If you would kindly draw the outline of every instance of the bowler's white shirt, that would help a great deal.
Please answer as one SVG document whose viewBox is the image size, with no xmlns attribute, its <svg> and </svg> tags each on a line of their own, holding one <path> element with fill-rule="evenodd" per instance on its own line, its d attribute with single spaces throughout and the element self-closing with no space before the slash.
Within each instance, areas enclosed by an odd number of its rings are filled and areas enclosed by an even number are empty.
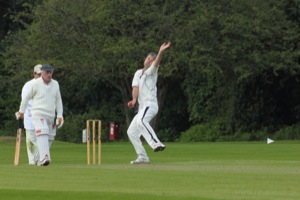
<svg viewBox="0 0 300 200">
<path fill-rule="evenodd" d="M 138 102 L 140 107 L 141 108 L 148 105 L 149 104 L 153 103 L 157 103 L 157 88 L 156 86 L 158 74 L 158 66 L 157 68 L 152 64 L 143 74 L 143 69 L 141 69 L 137 70 L 134 76 L 132 83 L 132 87 L 136 86 L 137 87 L 139 88 L 138 98 Z"/>
</svg>

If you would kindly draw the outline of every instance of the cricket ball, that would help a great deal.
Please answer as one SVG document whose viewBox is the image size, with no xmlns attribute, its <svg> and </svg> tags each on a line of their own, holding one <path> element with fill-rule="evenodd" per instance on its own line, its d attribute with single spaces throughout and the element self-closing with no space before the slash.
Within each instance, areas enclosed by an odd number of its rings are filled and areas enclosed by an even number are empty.
<svg viewBox="0 0 300 200">
<path fill-rule="evenodd" d="M 131 108 L 133 107 L 133 103 L 132 102 L 128 102 L 128 107 Z"/>
</svg>

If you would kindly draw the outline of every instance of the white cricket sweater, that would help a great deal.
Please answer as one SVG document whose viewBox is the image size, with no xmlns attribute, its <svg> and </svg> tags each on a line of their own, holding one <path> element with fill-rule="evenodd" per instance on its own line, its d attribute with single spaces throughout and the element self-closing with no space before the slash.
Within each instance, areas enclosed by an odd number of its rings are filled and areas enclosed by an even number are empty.
<svg viewBox="0 0 300 200">
<path fill-rule="evenodd" d="M 62 102 L 59 85 L 57 81 L 53 79 L 51 80 L 49 84 L 45 84 L 42 78 L 43 77 L 41 77 L 32 82 L 32 83 L 24 100 L 23 98 L 20 107 L 19 112 L 24 113 L 30 99 L 32 99 L 32 101 L 31 114 L 33 118 L 45 117 L 48 118 L 54 118 L 55 116 L 55 110 L 57 113 L 57 118 L 58 118 L 62 117 L 63 113 L 63 107 Z"/>
</svg>

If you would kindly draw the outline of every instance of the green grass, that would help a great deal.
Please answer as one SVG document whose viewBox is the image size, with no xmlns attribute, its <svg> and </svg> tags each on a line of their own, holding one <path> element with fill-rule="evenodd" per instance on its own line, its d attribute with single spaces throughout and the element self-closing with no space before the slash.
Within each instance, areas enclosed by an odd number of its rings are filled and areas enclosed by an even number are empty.
<svg viewBox="0 0 300 200">
<path fill-rule="evenodd" d="M 13 166 L 14 149 L 15 141 L 11 139 L 0 139 L 0 193 L 1 199 L 52 199 L 59 200 L 94 199 L 133 200 L 137 199 L 150 200 L 156 199 L 171 200 L 195 199 L 201 200 L 300 200 L 300 141 L 285 141 L 272 143 L 268 145 L 264 142 L 202 143 L 167 143 L 167 149 L 163 152 L 155 153 L 145 144 L 152 163 L 148 165 L 130 165 L 129 161 L 136 157 L 132 145 L 127 142 L 114 142 L 102 144 L 102 166 L 86 166 L 86 146 L 82 144 L 72 144 L 55 141 L 51 151 L 52 163 L 47 167 L 28 166 L 24 140 L 22 144 L 21 155 L 21 163 L 18 167 Z"/>
</svg>

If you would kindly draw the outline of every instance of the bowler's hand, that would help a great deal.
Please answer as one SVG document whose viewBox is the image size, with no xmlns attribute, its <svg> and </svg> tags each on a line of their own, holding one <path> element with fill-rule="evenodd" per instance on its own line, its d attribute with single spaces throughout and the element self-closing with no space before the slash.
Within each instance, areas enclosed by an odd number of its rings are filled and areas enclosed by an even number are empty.
<svg viewBox="0 0 300 200">
<path fill-rule="evenodd" d="M 163 51 L 168 48 L 169 48 L 171 44 L 170 40 L 168 43 L 163 43 L 161 46 L 159 51 Z"/>
<path fill-rule="evenodd" d="M 59 129 L 63 126 L 64 122 L 64 121 L 63 117 L 59 117 L 58 119 L 57 117 L 56 124 L 58 129 Z"/>
<path fill-rule="evenodd" d="M 17 120 L 25 118 L 24 117 L 24 113 L 18 112 L 16 112 L 15 115 Z"/>
</svg>

